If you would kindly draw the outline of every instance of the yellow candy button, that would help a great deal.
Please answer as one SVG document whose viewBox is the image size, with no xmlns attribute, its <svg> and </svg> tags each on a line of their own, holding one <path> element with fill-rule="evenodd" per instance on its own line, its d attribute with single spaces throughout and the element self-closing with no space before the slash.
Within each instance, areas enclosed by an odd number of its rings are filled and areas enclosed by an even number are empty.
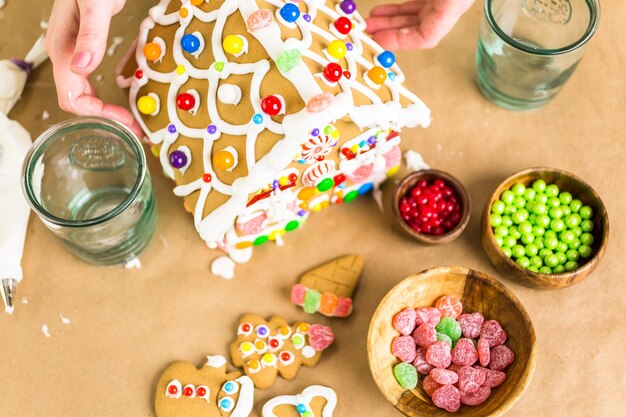
<svg viewBox="0 0 626 417">
<path fill-rule="evenodd" d="M 262 360 L 266 363 L 272 363 L 274 360 L 275 359 L 273 354 L 267 353 L 263 356 L 263 358 Z"/>
<path fill-rule="evenodd" d="M 347 53 L 347 49 L 346 45 L 343 41 L 339 40 L 332 40 L 327 47 L 327 51 L 329 55 L 336 59 L 340 59 L 344 57 Z"/>
<path fill-rule="evenodd" d="M 228 35 L 223 41 L 223 47 L 225 52 L 229 53 L 233 55 L 237 55 L 241 53 L 243 49 L 244 45 L 244 41 L 240 36 L 236 35 Z"/>
<path fill-rule="evenodd" d="M 240 348 L 242 351 L 243 352 L 249 352 L 253 350 L 253 347 L 251 343 L 249 342 L 245 342 L 241 344 Z"/>
<path fill-rule="evenodd" d="M 309 325 L 306 323 L 301 323 L 298 328 L 299 331 L 303 333 L 307 333 L 309 329 Z"/>
<path fill-rule="evenodd" d="M 150 96 L 143 96 L 139 98 L 137 104 L 137 108 L 142 114 L 149 115 L 153 114 L 157 109 L 157 102 L 155 98 Z"/>
</svg>

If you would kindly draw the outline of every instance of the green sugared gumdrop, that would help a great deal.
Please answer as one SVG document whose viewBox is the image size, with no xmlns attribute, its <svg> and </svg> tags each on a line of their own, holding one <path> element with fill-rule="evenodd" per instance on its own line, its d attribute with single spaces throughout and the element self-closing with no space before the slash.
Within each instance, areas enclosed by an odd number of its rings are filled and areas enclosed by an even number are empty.
<svg viewBox="0 0 626 417">
<path fill-rule="evenodd" d="M 394 376 L 399 384 L 404 388 L 409 389 L 413 389 L 417 386 L 418 378 L 417 371 L 415 367 L 411 364 L 402 362 L 396 365 L 393 369 Z"/>
<path fill-rule="evenodd" d="M 452 345 L 452 339 L 446 334 L 437 332 L 439 333 L 436 334 L 437 340 L 438 341 L 444 341 L 450 345 L 451 347 Z"/>
<path fill-rule="evenodd" d="M 305 312 L 311 314 L 315 313 L 319 309 L 321 297 L 321 293 L 317 290 L 309 289 L 306 293 L 304 299 L 303 308 Z"/>
<path fill-rule="evenodd" d="M 436 331 L 444 334 L 450 337 L 451 340 L 454 341 L 458 340 L 461 336 L 462 333 L 460 324 L 452 317 L 443 317 L 435 327 Z"/>
<path fill-rule="evenodd" d="M 290 71 L 298 65 L 301 59 L 301 52 L 297 49 L 289 49 L 289 50 L 282 52 L 277 58 L 275 62 L 277 67 L 280 71 L 285 73 Z"/>
</svg>

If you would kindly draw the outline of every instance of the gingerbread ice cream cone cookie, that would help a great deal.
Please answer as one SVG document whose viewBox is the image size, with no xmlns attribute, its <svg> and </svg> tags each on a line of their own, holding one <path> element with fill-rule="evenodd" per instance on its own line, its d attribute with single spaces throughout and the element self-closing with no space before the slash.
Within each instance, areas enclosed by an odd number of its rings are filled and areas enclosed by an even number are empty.
<svg viewBox="0 0 626 417">
<path fill-rule="evenodd" d="M 301 394 L 295 395 L 285 395 L 273 398 L 265 404 L 262 410 L 262 417 L 332 417 L 337 403 L 336 393 L 330 388 L 318 385 L 314 385 L 305 389 Z"/>
<path fill-rule="evenodd" d="M 249 377 L 243 376 L 237 371 L 227 373 L 225 357 L 219 356 L 208 356 L 206 364 L 198 370 L 193 364 L 185 362 L 175 362 L 166 369 L 161 376 L 157 385 L 155 397 L 155 408 L 157 417 L 249 417 L 253 406 L 254 392 L 254 385 Z"/>
<path fill-rule="evenodd" d="M 209 246 L 224 249 L 236 263 L 249 259 L 253 247 L 272 241 L 281 244 L 284 234 L 299 228 L 311 214 L 333 204 L 347 202 L 369 192 L 398 170 L 401 158 L 399 132 L 403 127 L 429 126 L 431 113 L 421 100 L 403 85 L 405 77 L 392 52 L 384 50 L 365 33 L 366 24 L 353 1 L 321 0 L 284 1 L 236 0 L 161 0 L 142 23 L 136 44 L 119 71 L 118 84 L 128 90 L 131 109 L 147 136 L 167 175 L 175 181 L 174 194 L 183 198 L 186 209 L 193 214 L 196 229 Z"/>
<path fill-rule="evenodd" d="M 245 374 L 251 378 L 255 386 L 262 389 L 270 387 L 275 381 L 278 375 L 286 379 L 294 379 L 301 366 L 314 366 L 319 360 L 323 351 L 334 341 L 333 331 L 328 326 L 300 322 L 290 326 L 283 318 L 276 316 L 267 321 L 260 316 L 252 314 L 246 314 L 241 318 L 237 333 L 237 339 L 231 345 L 231 355 L 234 366 L 243 368 Z"/>
<path fill-rule="evenodd" d="M 291 292 L 291 302 L 303 307 L 304 311 L 311 314 L 317 312 L 327 316 L 346 317 L 351 314 L 353 303 L 352 298 L 362 272 L 364 263 L 363 257 L 359 255 L 346 255 L 319 266 L 303 274 L 299 283 L 293 286 Z"/>
</svg>

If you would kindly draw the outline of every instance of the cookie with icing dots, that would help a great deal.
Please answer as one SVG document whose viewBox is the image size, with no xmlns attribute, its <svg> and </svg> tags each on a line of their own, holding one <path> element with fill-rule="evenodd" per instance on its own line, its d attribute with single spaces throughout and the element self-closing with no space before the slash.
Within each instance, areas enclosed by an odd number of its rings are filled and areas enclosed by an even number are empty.
<svg viewBox="0 0 626 417">
<path fill-rule="evenodd" d="M 262 417 L 332 417 L 337 404 L 337 397 L 335 392 L 330 388 L 318 385 L 313 385 L 305 389 L 302 393 L 295 395 L 284 395 L 276 397 L 268 401 L 264 406 L 262 410 Z"/>
<path fill-rule="evenodd" d="M 237 371 L 227 372 L 226 359 L 222 356 L 208 356 L 206 364 L 198 369 L 193 364 L 186 362 L 176 362 L 170 365 L 162 374 L 157 384 L 155 396 L 155 409 L 157 417 L 248 417 L 252 410 L 254 398 L 254 385 L 250 378 Z"/>
<path fill-rule="evenodd" d="M 166 174 L 176 182 L 174 193 L 184 199 L 184 207 L 192 214 L 197 231 L 210 247 L 222 249 L 231 257 L 213 264 L 213 273 L 231 278 L 235 264 L 249 260 L 253 248 L 272 241 L 281 244 L 285 234 L 300 228 L 311 213 L 333 204 L 344 204 L 372 190 L 397 171 L 401 162 L 400 131 L 403 127 L 429 126 L 430 112 L 423 102 L 403 85 L 405 77 L 392 52 L 384 50 L 365 34 L 366 25 L 353 0 L 303 0 L 296 2 L 276 0 L 160 0 L 141 25 L 137 42 L 119 69 L 118 85 L 128 90 L 131 110 L 143 129 Z"/>
<path fill-rule="evenodd" d="M 334 340 L 333 332 L 329 327 L 318 324 L 299 322 L 291 325 L 282 317 L 274 316 L 267 322 L 263 317 L 253 314 L 246 314 L 241 318 L 237 331 L 237 338 L 231 345 L 231 355 L 233 364 L 237 367 L 243 368 L 245 374 L 251 378 L 255 386 L 262 389 L 270 387 L 275 381 L 278 375 L 289 380 L 295 378 L 301 366 L 315 366 L 321 358 L 322 353 Z"/>
</svg>

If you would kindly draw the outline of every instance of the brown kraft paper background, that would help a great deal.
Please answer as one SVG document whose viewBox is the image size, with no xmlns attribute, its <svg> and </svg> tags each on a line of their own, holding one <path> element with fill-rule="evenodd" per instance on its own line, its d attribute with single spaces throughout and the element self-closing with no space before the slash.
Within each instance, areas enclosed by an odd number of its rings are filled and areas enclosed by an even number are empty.
<svg viewBox="0 0 626 417">
<path fill-rule="evenodd" d="M 402 147 L 417 149 L 431 166 L 451 172 L 466 184 L 472 200 L 472 217 L 466 231 L 450 245 L 423 247 L 404 237 L 394 226 L 389 204 L 393 180 L 384 188 L 385 210 L 382 214 L 371 196 L 313 215 L 302 230 L 290 233 L 283 248 L 268 244 L 256 250 L 252 261 L 237 268 L 235 280 L 227 281 L 210 275 L 209 264 L 216 253 L 209 251 L 194 230 L 192 219 L 171 191 L 173 183 L 161 175 L 157 159 L 148 157 L 158 200 L 158 225 L 152 244 L 141 257 L 141 270 L 90 266 L 74 258 L 33 215 L 29 226 L 23 264 L 25 277 L 18 288 L 16 311 L 12 317 L 0 314 L 0 415 L 9 417 L 36 416 L 153 416 L 154 388 L 162 371 L 173 361 L 183 360 L 202 365 L 206 355 L 227 354 L 241 313 L 282 314 L 289 322 L 306 319 L 332 325 L 337 339 L 315 368 L 303 368 L 293 382 L 280 379 L 271 389 L 256 392 L 255 417 L 269 397 L 297 393 L 310 384 L 324 384 L 336 389 L 339 401 L 336 417 L 401 415 L 381 396 L 368 370 L 365 340 L 371 315 L 385 293 L 406 276 L 433 266 L 456 265 L 477 269 L 497 277 L 517 295 L 530 314 L 537 332 L 538 354 L 536 372 L 527 391 L 506 416 L 623 416 L 626 409 L 626 323 L 626 281 L 622 262 L 626 252 L 624 148 L 626 121 L 626 48 L 623 43 L 624 2 L 604 0 L 601 25 L 571 81 L 546 109 L 526 114 L 505 111 L 485 101 L 475 85 L 474 51 L 483 4 L 478 0 L 449 36 L 434 50 L 397 53 L 399 62 L 408 77 L 407 85 L 431 107 L 434 121 L 429 129 L 404 129 Z M 520 286 L 499 274 L 488 260 L 480 244 L 479 214 L 494 187 L 513 171 L 544 164 L 576 173 L 600 192 L 612 221 L 607 255 L 592 276 L 574 287 L 557 291 L 539 291 Z M 288 302 L 289 289 L 303 271 L 348 251 L 364 255 L 367 261 L 352 316 L 344 320 L 307 315 Z M 52 0 L 8 0 L 0 21 L 0 58 L 23 57 L 41 32 L 40 21 L 48 19 Z M 35 137 L 47 127 L 69 117 L 58 109 L 50 63 L 36 71 L 11 117 L 20 121 Z M 126 95 L 115 86 L 114 69 L 134 37 L 153 0 L 133 0 L 114 21 L 109 35 L 123 37 L 123 43 L 94 74 L 94 85 L 105 100 L 126 105 Z M 374 1 L 358 1 L 359 10 L 366 16 Z M 51 337 L 46 339 L 41 330 L 43 323 L 49 326 Z M 67 326 L 60 321 L 59 313 L 72 320 Z M 52 116 L 42 121 L 44 110 Z"/>
</svg>

